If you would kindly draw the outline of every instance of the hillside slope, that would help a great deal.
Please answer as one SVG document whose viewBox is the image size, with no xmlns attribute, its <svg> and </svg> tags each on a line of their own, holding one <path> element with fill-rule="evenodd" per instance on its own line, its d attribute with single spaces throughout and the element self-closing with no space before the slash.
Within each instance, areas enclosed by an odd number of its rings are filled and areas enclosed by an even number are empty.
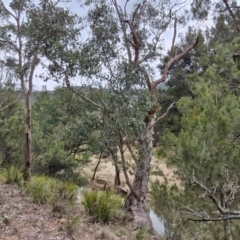
<svg viewBox="0 0 240 240">
<path fill-rule="evenodd" d="M 96 233 L 100 228 L 100 226 L 96 224 L 91 224 L 91 227 L 87 226 L 83 218 L 79 223 L 73 236 L 69 236 L 66 231 L 67 217 L 59 213 L 53 213 L 50 207 L 43 205 L 37 205 L 32 202 L 31 198 L 22 191 L 19 190 L 17 186 L 9 185 L 0 182 L 0 240 L 34 240 L 32 239 L 41 240 L 69 240 L 76 239 L 91 240 L 96 239 Z M 78 216 L 84 216 L 83 208 L 79 205 L 75 212 Z"/>
</svg>

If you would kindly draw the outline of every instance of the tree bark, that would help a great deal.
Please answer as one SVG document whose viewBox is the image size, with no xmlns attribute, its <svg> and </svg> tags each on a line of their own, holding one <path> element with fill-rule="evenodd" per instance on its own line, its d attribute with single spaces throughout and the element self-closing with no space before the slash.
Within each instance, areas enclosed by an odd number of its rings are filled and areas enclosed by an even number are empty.
<svg viewBox="0 0 240 240">
<path fill-rule="evenodd" d="M 110 150 L 114 164 L 115 168 L 115 173 L 114 186 L 117 187 L 115 186 L 119 186 L 121 185 L 120 174 L 120 170 L 118 166 L 118 160 L 116 152 L 114 152 L 111 148 Z"/>
<path fill-rule="evenodd" d="M 31 176 L 32 158 L 32 153 L 31 149 L 32 145 L 31 136 L 31 111 L 30 100 L 30 96 L 28 93 L 25 98 L 26 107 L 25 130 L 26 143 L 25 148 L 25 162 L 24 175 L 24 179 L 28 181 Z"/>
<path fill-rule="evenodd" d="M 121 185 L 120 172 L 120 171 L 117 165 L 115 163 L 115 175 L 114 186 L 120 186 Z"/>
<path fill-rule="evenodd" d="M 108 144 L 106 140 L 105 143 L 105 145 L 108 150 L 110 151 L 114 165 L 115 169 L 115 173 L 114 186 L 116 187 L 121 185 L 120 172 L 120 170 L 118 166 L 118 160 L 117 151 Z"/>
<path fill-rule="evenodd" d="M 139 151 L 139 159 L 137 163 L 137 169 L 135 175 L 134 181 L 132 187 L 133 189 L 127 197 L 126 202 L 128 210 L 132 213 L 134 226 L 135 229 L 144 227 L 150 230 L 152 229 L 152 223 L 149 214 L 149 210 L 146 204 L 146 195 L 148 190 L 148 186 L 150 166 L 152 158 L 153 146 L 153 133 L 154 135 L 153 126 L 154 120 L 150 120 L 148 123 L 147 131 L 143 137 L 142 135 L 139 141 L 140 146 Z"/>
<path fill-rule="evenodd" d="M 95 179 L 96 172 L 100 163 L 102 156 L 102 155 L 104 151 L 103 149 L 100 154 L 99 159 L 95 168 L 94 171 L 91 181 L 94 181 Z"/>
</svg>

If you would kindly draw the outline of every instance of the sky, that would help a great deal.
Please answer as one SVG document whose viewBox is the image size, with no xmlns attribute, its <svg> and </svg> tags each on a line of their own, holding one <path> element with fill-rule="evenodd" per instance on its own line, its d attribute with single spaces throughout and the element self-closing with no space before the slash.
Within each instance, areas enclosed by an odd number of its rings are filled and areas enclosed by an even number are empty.
<svg viewBox="0 0 240 240">
<path fill-rule="evenodd" d="M 64 0 L 66 1 L 62 1 L 57 5 L 68 9 L 73 13 L 80 15 L 86 14 L 87 10 L 89 10 L 85 7 L 81 6 L 78 0 Z M 40 79 L 35 77 L 33 84 L 35 90 L 40 90 L 45 86 L 46 86 L 48 90 L 52 90 L 56 87 L 60 85 L 59 84 L 53 81 L 49 80 L 45 82 Z M 173 33 L 173 29 L 168 29 L 163 36 L 165 41 L 165 45 L 168 47 L 165 49 L 169 49 L 171 44 Z M 81 34 L 81 39 L 86 39 L 89 33 L 85 30 L 83 30 Z M 137 2 L 137 0 L 129 0 L 128 9 L 131 9 L 133 4 Z M 41 67 L 40 65 L 39 65 L 36 70 L 36 75 L 44 71 Z M 9 7 L 10 0 L 3 0 L 4 4 Z M 125 0 L 119 0 L 119 5 L 125 4 Z M 187 3 L 186 8 L 189 8 L 189 4 L 190 0 L 186 0 Z M 184 33 L 186 29 L 180 29 L 181 32 Z M 182 2 L 184 1 L 179 1 Z"/>
</svg>

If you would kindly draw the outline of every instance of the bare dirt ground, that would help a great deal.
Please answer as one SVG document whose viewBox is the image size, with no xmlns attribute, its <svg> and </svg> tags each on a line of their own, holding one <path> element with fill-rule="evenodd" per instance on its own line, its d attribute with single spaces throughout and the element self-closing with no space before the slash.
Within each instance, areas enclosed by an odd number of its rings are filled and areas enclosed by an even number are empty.
<svg viewBox="0 0 240 240">
<path fill-rule="evenodd" d="M 10 185 L 0 182 L 0 240 L 77 240 L 99 240 L 103 239 L 108 240 L 131 240 L 135 239 L 136 231 L 132 231 L 125 222 L 120 223 L 118 222 L 111 222 L 108 226 L 104 226 L 99 223 L 94 223 L 88 215 L 84 211 L 79 198 L 76 204 L 75 211 L 67 214 L 53 213 L 51 207 L 46 205 L 35 205 L 32 200 L 24 191 L 20 190 L 18 186 Z M 68 216 L 73 217 L 79 217 L 80 221 L 74 228 L 74 232 L 71 236 L 67 232 Z M 145 240 L 154 239 L 160 239 L 154 234 Z"/>
<path fill-rule="evenodd" d="M 31 198 L 28 196 L 16 186 L 0 183 L 0 239 L 3 240 L 67 240 L 77 239 L 90 240 L 96 239 L 96 233 L 102 226 L 92 224 L 90 227 L 84 218 L 81 219 L 77 228 L 73 236 L 69 236 L 66 231 L 67 216 L 60 214 L 52 213 L 51 206 L 37 205 L 33 203 Z M 79 205 L 76 209 L 77 215 L 85 216 L 83 209 Z"/>
<path fill-rule="evenodd" d="M 74 232 L 71 236 L 67 232 L 68 216 L 60 213 L 52 213 L 52 206 L 40 205 L 34 204 L 31 198 L 22 190 L 20 190 L 18 186 L 10 185 L 0 182 L 0 240 L 74 240 L 95 240 L 99 239 L 118 240 L 131 240 L 135 238 L 136 232 L 131 231 L 126 224 L 126 222 L 121 224 L 112 222 L 107 226 L 103 226 L 99 223 L 94 223 L 85 212 L 81 204 L 81 200 L 79 198 L 74 211 L 69 215 L 72 217 L 74 216 L 79 217 L 80 221 L 74 228 Z M 169 185 L 176 184 L 180 186 L 180 181 L 174 176 L 173 169 L 169 169 L 164 162 L 154 158 L 153 161 L 151 172 L 161 171 L 162 176 L 158 176 L 151 174 L 150 181 L 154 181 L 158 179 L 161 183 L 167 179 Z M 102 179 L 107 181 L 111 185 L 113 184 L 114 176 L 114 167 L 110 159 L 102 159 L 102 160 L 96 175 L 96 179 Z M 91 160 L 81 171 L 85 173 L 88 178 L 91 179 L 95 166 L 98 160 L 98 156 L 94 156 Z M 122 185 L 123 189 L 127 187 L 125 183 L 123 174 L 121 174 Z M 149 239 L 159 239 L 153 236 Z M 129 177 L 133 180 L 133 175 Z"/>
</svg>

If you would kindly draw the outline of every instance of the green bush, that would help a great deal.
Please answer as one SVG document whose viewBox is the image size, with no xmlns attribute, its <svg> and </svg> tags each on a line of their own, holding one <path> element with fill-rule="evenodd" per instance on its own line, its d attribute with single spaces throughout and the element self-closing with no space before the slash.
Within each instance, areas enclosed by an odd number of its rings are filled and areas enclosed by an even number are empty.
<svg viewBox="0 0 240 240">
<path fill-rule="evenodd" d="M 91 215 L 97 218 L 97 220 L 101 221 L 104 223 L 108 223 L 111 219 L 115 218 L 119 215 L 120 209 L 122 205 L 122 198 L 116 194 L 111 191 L 85 191 L 83 194 L 83 201 L 82 203 L 86 211 Z"/>
<path fill-rule="evenodd" d="M 2 169 L 1 168 L 1 173 L 4 178 L 6 183 L 9 184 L 17 183 L 18 185 L 22 186 L 24 181 L 23 177 L 23 173 L 20 169 L 13 165 L 6 168 Z"/>
</svg>

